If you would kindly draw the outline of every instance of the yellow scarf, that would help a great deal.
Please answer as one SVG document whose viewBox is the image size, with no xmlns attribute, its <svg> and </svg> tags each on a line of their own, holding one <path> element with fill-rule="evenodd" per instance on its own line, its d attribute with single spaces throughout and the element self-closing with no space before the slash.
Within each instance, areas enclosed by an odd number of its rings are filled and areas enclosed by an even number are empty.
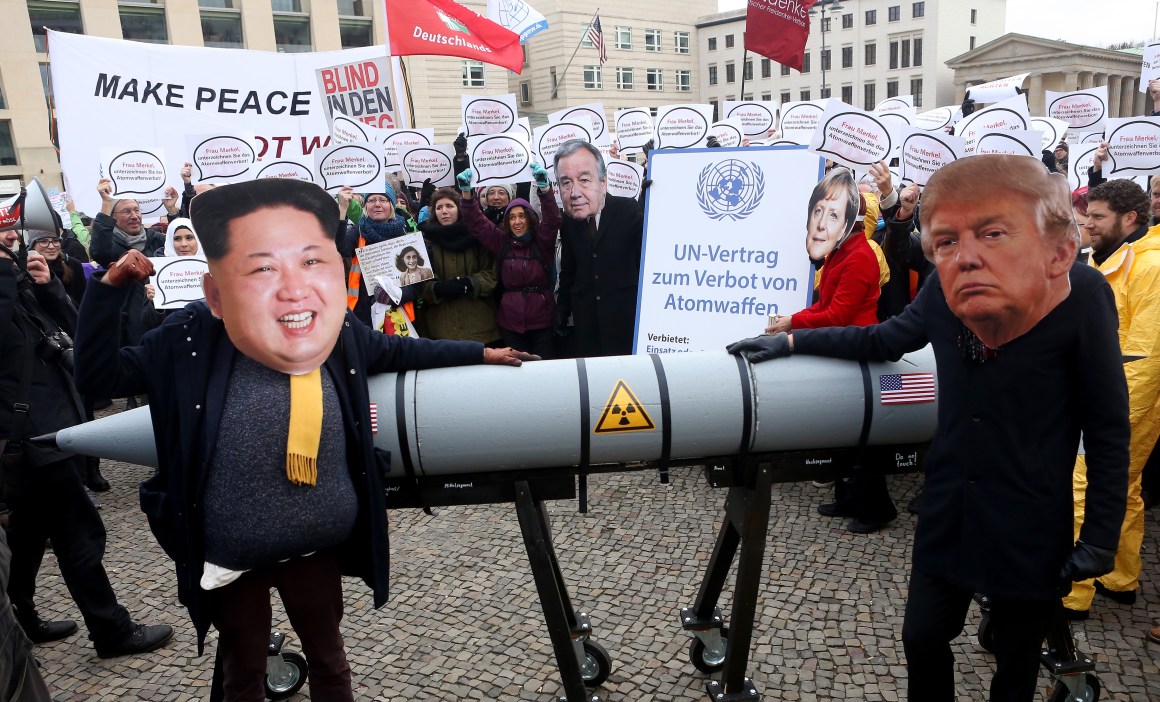
<svg viewBox="0 0 1160 702">
<path fill-rule="evenodd" d="M 317 485 L 317 460 L 322 430 L 323 396 L 320 367 L 307 373 L 290 376 L 290 411 L 286 461 L 287 476 L 293 485 Z"/>
</svg>

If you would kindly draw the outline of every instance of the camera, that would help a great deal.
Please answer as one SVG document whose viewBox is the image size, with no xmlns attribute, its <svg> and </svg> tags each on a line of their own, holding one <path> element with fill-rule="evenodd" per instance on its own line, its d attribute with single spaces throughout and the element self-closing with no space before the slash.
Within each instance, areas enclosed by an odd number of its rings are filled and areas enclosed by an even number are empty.
<svg viewBox="0 0 1160 702">
<path fill-rule="evenodd" d="M 37 354 L 46 362 L 57 363 L 66 371 L 71 374 L 74 368 L 73 359 L 73 343 L 71 337 L 63 331 L 57 331 L 50 334 L 44 334 L 36 349 Z"/>
</svg>

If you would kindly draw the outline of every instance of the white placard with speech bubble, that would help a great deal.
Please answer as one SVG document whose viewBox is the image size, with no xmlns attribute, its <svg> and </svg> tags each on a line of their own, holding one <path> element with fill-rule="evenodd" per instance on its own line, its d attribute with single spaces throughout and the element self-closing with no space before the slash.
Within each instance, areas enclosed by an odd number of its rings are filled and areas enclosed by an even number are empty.
<svg viewBox="0 0 1160 702">
<path fill-rule="evenodd" d="M 829 100 L 820 100 L 816 101 L 803 101 L 784 103 L 781 107 L 779 130 L 779 137 L 775 144 L 786 144 L 809 145 L 819 124 L 820 120 Z"/>
<path fill-rule="evenodd" d="M 610 141 L 603 103 L 589 103 L 572 107 L 547 114 L 549 123 L 564 122 L 571 122 L 585 126 L 590 121 L 591 144 L 606 144 Z"/>
<path fill-rule="evenodd" d="M 1043 144 L 1042 148 L 1048 150 L 1053 150 L 1055 146 L 1064 141 L 1068 130 L 1068 124 L 1064 121 L 1048 117 L 1032 117 L 1030 127 L 1043 133 Z"/>
<path fill-rule="evenodd" d="M 1160 79 L 1160 42 L 1152 42 L 1147 44 L 1143 47 L 1142 68 L 1141 78 L 1139 84 L 1139 92 L 1146 93 L 1148 89 L 1148 84 L 1150 80 L 1155 80 Z"/>
<path fill-rule="evenodd" d="M 889 128 L 894 139 L 894 148 L 889 158 L 894 158 L 898 156 L 901 142 L 901 134 L 903 127 L 911 127 L 916 116 L 916 111 L 913 106 L 897 105 L 886 111 L 874 111 L 873 113 Z"/>
<path fill-rule="evenodd" d="M 971 86 L 966 89 L 968 97 L 978 103 L 991 103 L 1003 101 L 1018 95 L 1016 88 L 1021 88 L 1024 81 L 1030 73 L 1026 73 L 993 81 L 975 86 Z"/>
<path fill-rule="evenodd" d="M 394 131 L 389 129 L 381 129 L 340 114 L 335 117 L 331 124 L 332 142 L 341 143 L 373 142 L 382 143 L 385 137 Z"/>
<path fill-rule="evenodd" d="M 871 165 L 889 158 L 897 142 L 896 127 L 887 123 L 882 117 L 862 110 L 837 100 L 831 100 L 821 119 L 810 145 L 810 151 L 860 172 L 866 172 Z"/>
<path fill-rule="evenodd" d="M 158 200 L 168 184 L 165 163 L 165 153 L 159 149 L 133 149 L 101 148 L 100 176 L 112 180 L 113 190 L 111 196 L 115 198 L 132 197 L 148 197 L 154 194 Z"/>
<path fill-rule="evenodd" d="M 1093 143 L 1098 144 L 1104 141 L 1104 132 L 1089 132 L 1078 135 L 1079 137 L 1078 142 L 1086 144 L 1089 143 Z"/>
<path fill-rule="evenodd" d="M 715 136 L 720 146 L 728 148 L 741 146 L 744 135 L 744 127 L 739 118 L 728 118 L 730 119 L 720 120 L 712 124 L 709 129 L 705 141 L 707 142 L 709 136 Z M 702 142 L 702 146 L 707 145 Z"/>
<path fill-rule="evenodd" d="M 208 272 L 208 264 L 202 256 L 193 256 L 151 257 L 155 272 L 149 282 L 155 287 L 154 306 L 158 310 L 183 308 L 188 303 L 204 299 L 204 295 L 202 283 L 204 275 Z"/>
<path fill-rule="evenodd" d="M 1108 114 L 1108 90 L 1106 85 L 1077 91 L 1065 92 L 1046 91 L 1047 116 L 1067 122 L 1070 132 L 1078 133 L 1104 130 L 1104 124 Z"/>
<path fill-rule="evenodd" d="M 698 147 L 702 144 L 713 119 L 713 109 L 711 105 L 703 104 L 681 104 L 658 107 L 655 123 L 656 131 L 656 148 L 663 149 Z"/>
<path fill-rule="evenodd" d="M 415 129 L 402 129 L 388 130 L 383 137 L 385 167 L 387 171 L 394 172 L 402 169 L 401 152 L 411 147 L 420 146 L 428 146 L 434 144 L 434 128 L 417 128 Z"/>
<path fill-rule="evenodd" d="M 280 159 L 259 163 L 254 167 L 255 179 L 262 178 L 287 178 L 300 180 L 308 182 L 314 182 L 314 165 L 304 163 L 290 159 Z"/>
<path fill-rule="evenodd" d="M 453 162 L 455 151 L 453 145 L 423 145 L 407 147 L 402 153 L 400 160 L 408 183 L 424 183 L 429 177 L 435 187 L 451 186 L 455 184 L 455 176 Z"/>
<path fill-rule="evenodd" d="M 1036 130 L 1008 130 L 1002 131 L 987 132 L 979 136 L 973 145 L 973 149 L 969 155 L 1003 154 L 1032 156 L 1039 158 L 1043 149 L 1041 145 L 1043 138 L 1042 133 Z"/>
<path fill-rule="evenodd" d="M 408 285 L 430 279 L 433 275 L 430 266 L 430 258 L 421 233 L 411 233 L 402 236 L 368 245 L 355 250 L 362 273 L 362 279 L 368 294 L 373 296 L 378 285 L 375 281 L 381 277 L 391 280 L 401 287 L 406 267 L 402 260 L 402 251 L 407 248 L 413 248 L 419 252 L 419 266 L 411 271 L 419 279 L 408 283 Z"/>
<path fill-rule="evenodd" d="M 517 121 L 517 127 L 524 135 L 530 144 L 533 137 L 533 130 L 530 123 L 530 119 L 526 117 L 520 117 Z"/>
<path fill-rule="evenodd" d="M 618 159 L 613 159 L 606 162 L 607 184 L 608 193 L 615 196 L 634 198 L 639 197 L 644 176 L 644 167 L 632 162 Z"/>
<path fill-rule="evenodd" d="M 634 153 L 644 147 L 647 142 L 655 138 L 654 122 L 650 110 L 646 108 L 629 108 L 616 111 L 614 120 L 616 135 L 621 153 Z"/>
<path fill-rule="evenodd" d="M 1070 190 L 1073 191 L 1088 184 L 1088 170 L 1092 166 L 1095 153 L 1099 146 L 1098 143 L 1069 143 L 1068 177 Z"/>
<path fill-rule="evenodd" d="M 1160 117 L 1108 118 L 1106 128 L 1106 139 L 1109 143 L 1108 158 L 1102 166 L 1103 175 L 1107 178 L 1128 177 L 1138 175 L 1148 175 L 1160 172 Z"/>
<path fill-rule="evenodd" d="M 494 134 L 509 132 L 517 127 L 518 117 L 515 94 L 509 94 L 494 96 L 478 96 L 465 94 L 461 96 L 462 115 L 467 137 L 479 135 Z"/>
<path fill-rule="evenodd" d="M 186 135 L 187 152 L 193 165 L 191 181 L 195 184 L 212 183 L 218 184 L 238 182 L 253 179 L 250 170 L 256 160 L 252 134 L 208 134 L 208 135 Z"/>
<path fill-rule="evenodd" d="M 912 183 L 925 186 L 930 178 L 939 168 L 964 156 L 965 143 L 962 138 L 943 133 L 906 126 L 901 129 L 901 137 L 899 175 L 900 181 L 907 184 Z"/>
<path fill-rule="evenodd" d="M 900 111 L 914 110 L 913 95 L 905 95 L 886 98 L 878 103 L 873 110 L 874 113 L 879 114 Z"/>
<path fill-rule="evenodd" d="M 958 108 L 954 106 L 948 106 L 944 107 L 938 107 L 933 109 L 916 115 L 912 121 L 912 126 L 929 131 L 943 130 L 947 127 L 953 125 L 956 121 L 956 113 Z"/>
<path fill-rule="evenodd" d="M 533 157 L 541 164 L 547 166 L 553 165 L 555 154 L 559 147 L 568 141 L 579 139 L 586 142 L 591 143 L 591 134 L 586 125 L 573 122 L 556 122 L 534 128 L 532 145 Z"/>
<path fill-rule="evenodd" d="M 977 111 L 965 117 L 956 125 L 955 133 L 966 141 L 967 154 L 974 154 L 975 142 L 984 134 L 1000 131 L 1025 130 L 1030 128 L 1031 121 L 1025 96 L 1017 94 L 1015 97 L 999 102 L 985 109 Z"/>
<path fill-rule="evenodd" d="M 519 131 L 513 133 L 473 136 L 468 138 L 468 151 L 472 167 L 472 186 L 479 187 L 493 185 L 500 185 L 533 181 L 531 167 L 532 157 L 530 147 Z"/>
<path fill-rule="evenodd" d="M 383 148 L 381 144 L 365 142 L 337 144 L 315 151 L 315 164 L 316 182 L 331 193 L 335 192 L 344 186 L 349 186 L 357 192 L 382 192 L 385 182 L 385 173 L 383 167 Z"/>
<path fill-rule="evenodd" d="M 734 118 L 740 120 L 744 129 L 744 135 L 748 137 L 758 137 L 764 139 L 770 130 L 777 126 L 777 103 L 772 101 L 736 101 L 726 100 L 723 104 L 723 113 L 726 119 Z"/>
</svg>

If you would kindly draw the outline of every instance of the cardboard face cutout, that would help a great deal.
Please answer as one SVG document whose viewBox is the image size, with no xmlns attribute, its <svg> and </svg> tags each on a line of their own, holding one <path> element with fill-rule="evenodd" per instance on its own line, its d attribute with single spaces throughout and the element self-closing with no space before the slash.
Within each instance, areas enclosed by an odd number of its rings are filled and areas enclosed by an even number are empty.
<svg viewBox="0 0 1160 702">
<path fill-rule="evenodd" d="M 850 235 L 857 220 L 859 200 L 858 190 L 852 173 L 844 168 L 833 168 L 815 187 L 810 198 L 807 217 L 806 250 L 811 260 L 819 261 L 825 258 Z"/>
</svg>

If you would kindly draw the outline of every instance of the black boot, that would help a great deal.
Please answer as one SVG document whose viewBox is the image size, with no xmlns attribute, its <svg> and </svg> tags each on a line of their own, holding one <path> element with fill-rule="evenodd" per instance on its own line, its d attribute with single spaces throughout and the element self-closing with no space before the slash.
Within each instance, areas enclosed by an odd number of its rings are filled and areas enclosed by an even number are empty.
<svg viewBox="0 0 1160 702">
<path fill-rule="evenodd" d="M 96 457 L 87 457 L 86 478 L 84 482 L 87 487 L 94 492 L 105 492 L 110 489 L 110 485 L 100 472 L 100 459 Z"/>
</svg>

